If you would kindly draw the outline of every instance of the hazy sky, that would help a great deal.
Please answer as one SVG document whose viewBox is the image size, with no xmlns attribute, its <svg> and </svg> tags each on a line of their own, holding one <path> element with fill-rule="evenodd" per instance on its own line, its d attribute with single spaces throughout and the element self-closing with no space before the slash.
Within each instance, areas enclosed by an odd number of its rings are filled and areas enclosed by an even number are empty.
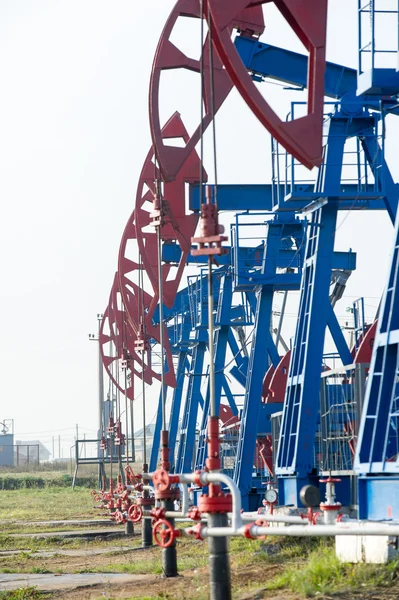
<svg viewBox="0 0 399 600">
<path fill-rule="evenodd" d="M 150 144 L 147 103 L 149 78 L 156 44 L 175 0 L 0 0 L 0 119 L 1 277 L 0 420 L 14 417 L 17 438 L 51 440 L 51 436 L 61 434 L 64 448 L 71 444 L 76 422 L 89 435 L 95 432 L 97 421 L 97 361 L 95 344 L 89 342 L 87 333 L 97 331 L 96 314 L 105 310 L 117 259 L 117 253 L 122 231 L 133 206 L 138 176 Z M 270 139 L 236 93 L 232 93 L 217 117 L 219 180 L 225 183 L 270 182 Z M 358 270 L 349 281 L 347 299 L 337 306 L 341 316 L 354 297 L 364 295 L 372 317 L 385 280 L 393 229 L 385 213 L 348 214 L 337 232 L 337 249 L 358 251 Z M 328 59 L 357 67 L 357 0 L 330 1 Z M 162 121 L 178 109 L 190 130 L 198 124 L 199 88 L 195 74 L 170 73 L 162 80 Z M 301 51 L 301 47 L 272 6 L 266 10 L 271 25 L 261 40 Z M 194 56 L 199 55 L 197 25 L 183 20 L 173 40 Z M 280 86 L 264 84 L 263 91 L 284 117 L 292 100 L 302 100 L 303 94 L 284 91 Z M 394 139 L 398 132 L 394 119 L 388 120 L 387 157 L 396 180 L 398 176 Z M 149 396 L 149 417 L 154 416 L 155 385 Z M 208 135 L 205 156 L 207 170 L 211 173 Z"/>
</svg>

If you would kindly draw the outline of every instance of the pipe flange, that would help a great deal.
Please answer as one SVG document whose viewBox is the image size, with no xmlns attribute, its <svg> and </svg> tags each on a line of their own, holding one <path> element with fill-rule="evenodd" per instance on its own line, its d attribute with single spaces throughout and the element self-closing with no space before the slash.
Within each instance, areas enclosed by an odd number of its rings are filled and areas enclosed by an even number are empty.
<svg viewBox="0 0 399 600">
<path fill-rule="evenodd" d="M 232 498 L 231 494 L 225 494 L 222 492 L 216 496 L 209 496 L 206 494 L 202 494 L 199 498 L 198 507 L 201 513 L 228 513 L 232 512 Z"/>
<path fill-rule="evenodd" d="M 179 488 L 169 488 L 168 490 L 162 491 L 155 490 L 154 496 L 156 500 L 179 500 L 180 498 L 180 492 Z"/>
<path fill-rule="evenodd" d="M 155 498 L 153 497 L 138 497 L 136 500 L 136 504 L 142 506 L 154 506 L 155 504 Z"/>
<path fill-rule="evenodd" d="M 323 511 L 337 511 L 337 512 L 342 508 L 342 504 L 340 503 L 329 504 L 325 503 L 320 503 L 320 509 Z"/>
</svg>

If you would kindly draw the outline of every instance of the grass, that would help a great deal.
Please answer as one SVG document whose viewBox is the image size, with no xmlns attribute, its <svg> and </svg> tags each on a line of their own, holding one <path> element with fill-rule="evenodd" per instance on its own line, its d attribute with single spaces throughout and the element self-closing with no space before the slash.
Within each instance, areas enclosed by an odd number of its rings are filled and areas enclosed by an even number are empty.
<svg viewBox="0 0 399 600">
<path fill-rule="evenodd" d="M 95 518 L 95 513 L 93 509 L 94 502 L 87 488 L 76 488 L 73 490 L 70 488 L 55 487 L 49 488 L 30 490 L 32 489 L 22 489 L 18 490 L 18 501 L 16 501 L 16 491 L 6 490 L 2 490 L 0 494 L 0 528 L 10 530 L 10 523 L 17 521 L 24 521 L 29 522 L 51 520 L 76 519 L 83 518 Z"/>
<path fill-rule="evenodd" d="M 39 600 L 45 598 L 45 595 L 40 592 L 34 587 L 25 587 L 14 590 L 8 591 L 0 591 L 0 600 Z"/>
<path fill-rule="evenodd" d="M 386 565 L 352 564 L 342 563 L 336 556 L 331 543 L 318 542 L 318 547 L 314 549 L 306 556 L 294 561 L 287 565 L 283 572 L 264 584 L 264 589 L 273 590 L 286 589 L 300 594 L 305 597 L 312 597 L 318 595 L 347 592 L 346 591 L 370 590 L 378 588 L 391 586 L 399 574 L 399 560 L 391 562 Z"/>
<path fill-rule="evenodd" d="M 79 573 L 94 573 L 92 572 L 113 573 L 144 574 L 162 574 L 161 557 L 161 550 L 155 547 L 153 550 L 149 551 L 146 557 L 142 559 L 135 559 L 127 563 L 112 564 L 80 570 Z M 177 554 L 178 568 L 179 572 L 194 570 L 208 564 L 208 549 L 206 544 L 189 542 L 183 542 L 178 544 Z M 195 544 L 195 552 L 192 545 Z"/>
</svg>

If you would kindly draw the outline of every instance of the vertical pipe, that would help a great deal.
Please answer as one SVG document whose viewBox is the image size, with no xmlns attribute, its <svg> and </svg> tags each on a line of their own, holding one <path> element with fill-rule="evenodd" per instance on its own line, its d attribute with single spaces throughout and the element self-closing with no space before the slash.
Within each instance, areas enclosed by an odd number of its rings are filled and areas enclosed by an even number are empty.
<svg viewBox="0 0 399 600">
<path fill-rule="evenodd" d="M 105 428 L 104 423 L 103 398 L 104 392 L 103 369 L 101 353 L 100 336 L 101 329 L 102 315 L 98 314 L 97 316 L 98 322 L 98 395 L 98 431 L 99 429 L 98 437 L 101 438 L 104 434 Z M 97 449 L 98 463 L 98 484 L 100 490 L 102 485 L 103 466 L 100 460 L 100 442 L 99 440 Z M 102 451 L 103 459 L 104 461 L 104 451 Z"/>
</svg>

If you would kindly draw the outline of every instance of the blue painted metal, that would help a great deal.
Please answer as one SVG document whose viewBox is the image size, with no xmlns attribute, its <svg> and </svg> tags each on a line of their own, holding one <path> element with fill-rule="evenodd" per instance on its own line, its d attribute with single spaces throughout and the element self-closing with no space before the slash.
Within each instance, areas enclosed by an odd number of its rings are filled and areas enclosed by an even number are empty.
<svg viewBox="0 0 399 600">
<path fill-rule="evenodd" d="M 359 476 L 358 483 L 359 509 L 359 518 L 373 520 L 389 520 L 393 519 L 397 520 L 399 517 L 399 477 L 392 475 L 390 476 L 379 476 L 367 477 Z"/>
<path fill-rule="evenodd" d="M 219 210 L 240 211 L 244 210 L 253 211 L 272 211 L 276 205 L 275 197 L 285 197 L 285 185 L 279 184 L 278 190 L 275 185 L 261 184 L 236 185 L 232 184 L 218 184 L 218 204 Z M 338 196 L 340 210 L 385 210 L 386 207 L 383 200 L 384 196 L 382 192 L 375 189 L 374 185 L 363 186 L 363 193 L 356 184 L 342 184 Z M 289 206 L 279 206 L 279 210 L 300 211 L 308 204 L 308 195 L 314 192 L 314 180 L 297 187 L 298 198 L 292 199 Z M 199 187 L 196 183 L 189 186 L 189 201 L 190 209 L 194 211 L 200 211 L 200 198 Z M 165 259 L 170 248 L 165 244 L 164 253 Z"/>
<path fill-rule="evenodd" d="M 231 324 L 231 311 L 233 292 L 233 286 L 232 273 L 229 271 L 224 274 L 221 284 L 221 289 L 216 311 L 214 343 L 215 351 L 215 388 L 216 410 L 219 413 L 222 390 L 225 384 L 225 379 L 224 368 L 226 360 L 226 352 L 228 343 L 229 331 Z M 209 381 L 208 385 L 203 411 L 199 435 L 198 445 L 195 464 L 196 464 L 196 469 L 203 468 L 205 464 L 206 437 L 207 425 L 209 413 Z"/>
<path fill-rule="evenodd" d="M 387 287 L 383 295 L 367 385 L 355 459 L 355 469 L 361 476 L 390 475 L 399 474 L 399 387 L 398 383 L 399 367 L 399 210 L 395 226 L 394 243 Z M 359 490 L 366 494 L 362 498 L 362 507 L 366 514 L 369 508 L 373 503 L 373 499 L 368 495 L 374 493 L 375 487 L 366 482 L 359 483 Z M 381 497 L 381 504 L 385 506 L 391 505 L 391 498 Z M 399 511 L 396 511 L 395 517 L 399 518 Z"/>
<path fill-rule="evenodd" d="M 241 491 L 244 509 L 249 509 L 250 505 L 249 495 L 252 487 L 252 469 L 254 462 L 258 424 L 261 407 L 261 395 L 263 379 L 269 364 L 277 365 L 280 359 L 270 332 L 270 326 L 274 292 L 276 286 L 273 280 L 275 276 L 278 262 L 277 257 L 286 234 L 292 233 L 292 220 L 277 217 L 267 223 L 267 234 L 259 281 L 263 278 L 264 284 L 260 287 L 258 282 L 258 289 L 255 322 L 246 382 L 244 404 L 241 422 L 234 478 Z M 239 236 L 237 232 L 234 238 L 238 240 Z"/>
<path fill-rule="evenodd" d="M 174 470 L 175 464 L 175 449 L 178 426 L 181 407 L 185 374 L 186 370 L 188 370 L 188 350 L 182 350 L 179 354 L 178 364 L 176 376 L 177 384 L 175 390 L 174 388 L 169 424 L 169 445 L 171 469 Z"/>
<path fill-rule="evenodd" d="M 179 436 L 179 443 L 176 464 L 176 472 L 180 473 L 193 471 L 194 465 L 194 453 L 195 447 L 196 425 L 199 405 L 203 403 L 201 391 L 202 376 L 207 339 L 206 331 L 198 329 L 196 332 L 196 342 L 193 348 L 193 352 L 187 393 L 183 410 L 182 421 Z"/>
<path fill-rule="evenodd" d="M 320 179 L 319 197 L 325 197 L 324 189 L 330 190 L 330 198 L 312 211 L 307 233 L 307 241 L 301 288 L 300 308 L 289 371 L 277 457 L 276 473 L 280 476 L 294 476 L 299 479 L 307 479 L 313 468 L 312 455 L 318 416 L 320 381 L 324 342 L 328 311 L 327 303 L 332 269 L 332 260 L 338 207 L 334 195 L 339 193 L 341 178 L 342 163 L 347 127 L 346 119 L 334 118 L 331 123 L 324 170 Z"/>
<path fill-rule="evenodd" d="M 149 472 L 155 471 L 157 467 L 159 457 L 160 441 L 160 436 L 162 424 L 162 390 L 160 389 L 156 416 L 156 420 L 153 439 L 153 443 L 151 451 L 150 461 L 149 468 Z M 165 394 L 166 396 L 166 389 Z"/>
<path fill-rule="evenodd" d="M 358 96 L 365 93 L 380 96 L 389 96 L 399 93 L 399 74 L 397 68 L 399 21 L 399 1 L 386 3 L 365 2 L 358 0 L 358 34 L 359 38 L 358 69 L 358 86 L 357 90 Z M 389 15 L 389 19 L 383 18 Z"/>
</svg>

